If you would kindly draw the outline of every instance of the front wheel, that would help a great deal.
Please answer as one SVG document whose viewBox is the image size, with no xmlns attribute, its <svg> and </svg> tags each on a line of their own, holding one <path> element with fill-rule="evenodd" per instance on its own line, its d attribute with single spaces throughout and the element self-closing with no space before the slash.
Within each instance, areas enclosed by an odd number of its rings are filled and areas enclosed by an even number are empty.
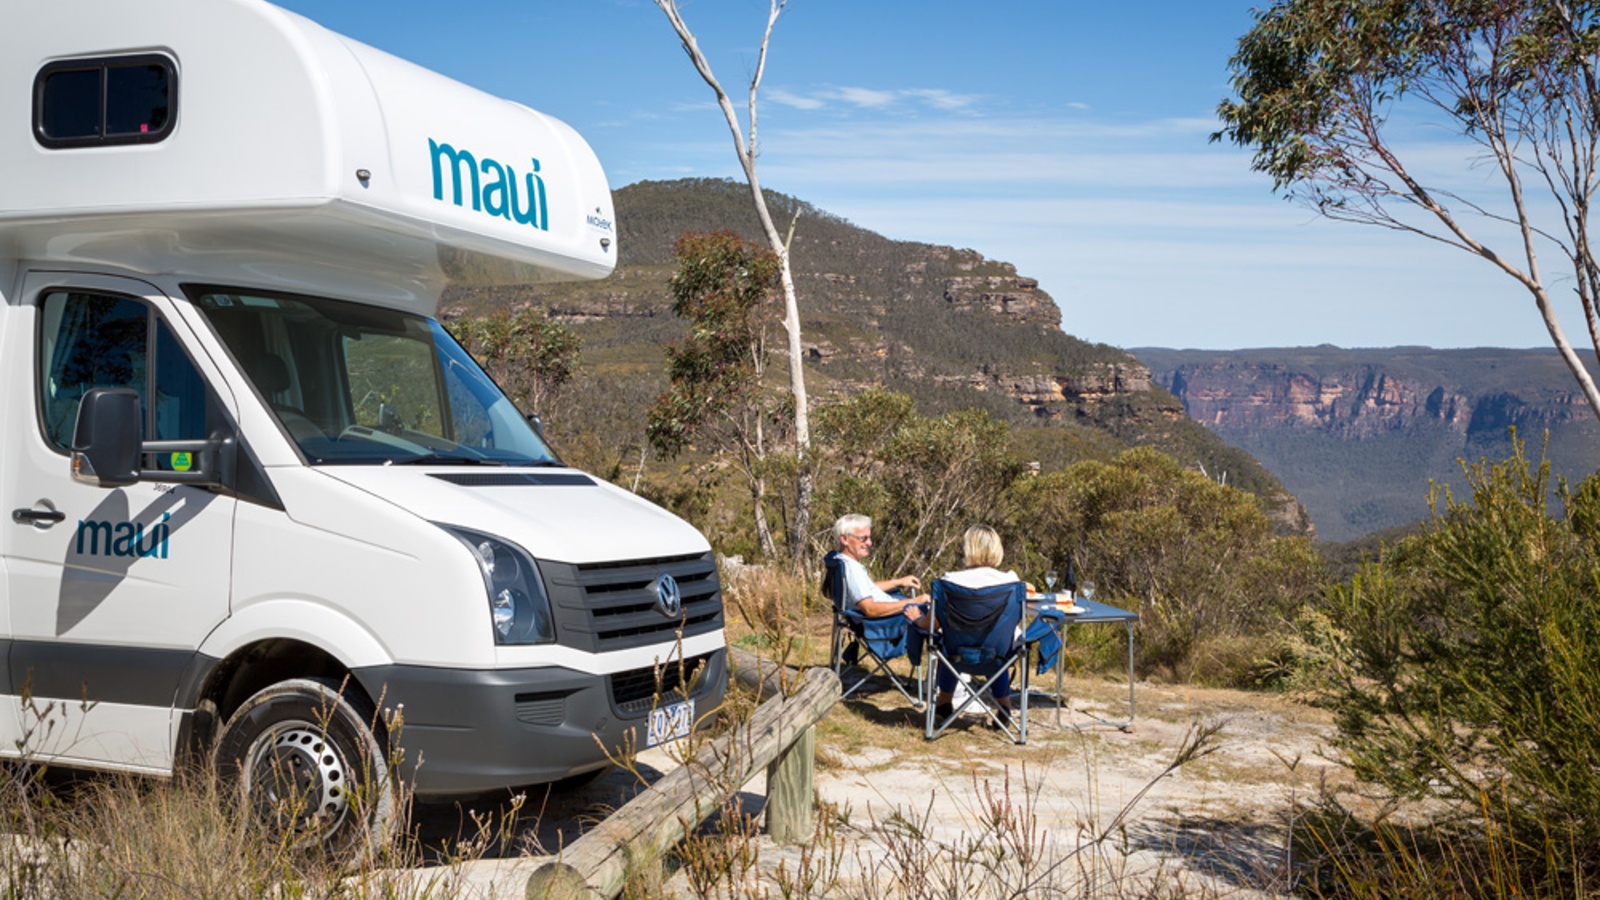
<svg viewBox="0 0 1600 900">
<path fill-rule="evenodd" d="M 224 778 L 238 785 L 240 796 L 254 818 L 275 836 L 298 848 L 320 847 L 337 852 L 351 851 L 362 855 L 376 851 L 387 839 L 397 820 L 397 799 L 387 756 L 375 731 L 376 723 L 359 698 L 344 697 L 337 687 L 318 680 L 294 679 L 273 684 L 248 699 L 230 718 L 217 742 L 216 765 Z"/>
</svg>

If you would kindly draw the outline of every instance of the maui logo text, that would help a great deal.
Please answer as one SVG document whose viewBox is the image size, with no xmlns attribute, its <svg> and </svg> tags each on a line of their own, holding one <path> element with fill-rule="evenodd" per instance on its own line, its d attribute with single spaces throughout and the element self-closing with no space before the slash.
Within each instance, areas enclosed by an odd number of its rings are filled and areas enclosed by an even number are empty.
<svg viewBox="0 0 1600 900">
<path fill-rule="evenodd" d="M 161 521 L 146 529 L 145 523 L 80 520 L 77 525 L 75 548 L 77 554 L 143 558 L 168 558 L 170 527 L 167 523 L 171 514 L 163 513 Z"/>
<path fill-rule="evenodd" d="M 431 156 L 434 199 L 444 201 L 446 180 L 451 184 L 450 201 L 457 206 L 465 206 L 469 201 L 473 210 L 548 232 L 548 207 L 544 182 L 540 173 L 539 159 L 530 158 L 530 170 L 522 177 L 512 166 L 487 157 L 479 159 L 467 150 L 458 150 L 449 143 L 440 143 L 430 138 L 429 147 Z"/>
</svg>

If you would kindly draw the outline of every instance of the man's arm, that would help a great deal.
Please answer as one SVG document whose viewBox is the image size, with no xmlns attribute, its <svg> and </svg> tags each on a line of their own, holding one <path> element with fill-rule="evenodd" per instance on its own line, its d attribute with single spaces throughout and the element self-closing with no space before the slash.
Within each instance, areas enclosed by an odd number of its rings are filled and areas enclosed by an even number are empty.
<svg viewBox="0 0 1600 900">
<path fill-rule="evenodd" d="M 921 587 L 920 581 L 915 575 L 908 575 L 898 578 L 881 580 L 874 582 L 876 587 L 885 592 L 906 588 L 916 591 Z"/>
<path fill-rule="evenodd" d="M 864 615 L 870 617 L 877 617 L 900 612 L 912 617 L 920 615 L 917 611 L 907 609 L 915 604 L 927 603 L 929 599 L 928 595 L 924 594 L 907 600 L 899 600 L 891 598 L 879 599 L 868 597 L 861 599 L 856 608 Z"/>
</svg>

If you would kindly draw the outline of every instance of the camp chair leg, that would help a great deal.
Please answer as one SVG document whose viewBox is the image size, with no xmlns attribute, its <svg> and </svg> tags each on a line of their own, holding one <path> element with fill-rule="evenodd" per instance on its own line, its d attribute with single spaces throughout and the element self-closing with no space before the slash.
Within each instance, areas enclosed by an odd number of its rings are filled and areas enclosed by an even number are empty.
<svg viewBox="0 0 1600 900">
<path fill-rule="evenodd" d="M 1027 733 L 1027 676 L 1025 665 L 1018 679 L 1022 685 L 1020 708 L 1012 711 L 1013 717 L 1008 725 L 1000 719 L 999 702 L 992 693 L 997 683 L 999 673 L 986 678 L 981 686 L 971 689 L 961 704 L 953 708 L 951 714 L 942 721 L 938 720 L 936 712 L 937 684 L 937 672 L 941 663 L 947 663 L 943 656 L 930 650 L 930 656 L 924 658 L 926 673 L 922 683 L 927 702 L 925 721 L 925 740 L 933 740 L 941 735 L 970 707 L 976 703 L 989 721 L 1015 743 L 1025 745 Z M 1018 661 L 1015 657 L 1008 665 L 1014 665 Z M 1019 696 L 1014 688 L 1012 696 Z"/>
<path fill-rule="evenodd" d="M 1014 691 L 1013 696 L 1020 696 L 1020 716 L 1018 720 L 1018 744 L 1027 744 L 1027 733 L 1030 678 L 1029 676 L 1030 662 L 1025 652 L 1020 659 L 1019 671 L 1021 685 L 1019 691 Z"/>
<path fill-rule="evenodd" d="M 835 674 L 840 678 L 842 690 L 840 700 L 847 699 L 863 687 L 875 674 L 881 674 L 914 708 L 921 709 L 924 705 L 922 684 L 916 678 L 916 672 L 914 668 L 912 678 L 915 682 L 915 694 L 908 690 L 906 680 L 894 672 L 889 661 L 876 656 L 868 649 L 862 648 L 863 659 L 853 666 L 846 666 L 840 657 L 835 666 Z M 859 668 L 860 675 L 847 683 L 845 668 Z M 847 645 L 854 638 L 846 638 Z"/>
</svg>

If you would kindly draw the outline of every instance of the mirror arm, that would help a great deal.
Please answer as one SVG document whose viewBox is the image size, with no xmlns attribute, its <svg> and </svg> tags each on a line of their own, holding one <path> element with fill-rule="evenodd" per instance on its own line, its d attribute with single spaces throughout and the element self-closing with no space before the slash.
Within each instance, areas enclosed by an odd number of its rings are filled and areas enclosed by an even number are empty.
<svg viewBox="0 0 1600 900">
<path fill-rule="evenodd" d="M 174 471 L 147 469 L 141 466 L 140 479 L 178 484 L 213 485 L 221 482 L 220 463 L 224 441 L 212 439 L 196 440 L 172 440 L 148 441 L 141 444 L 141 456 L 177 453 L 188 453 L 192 455 L 195 463 L 190 471 Z"/>
</svg>

